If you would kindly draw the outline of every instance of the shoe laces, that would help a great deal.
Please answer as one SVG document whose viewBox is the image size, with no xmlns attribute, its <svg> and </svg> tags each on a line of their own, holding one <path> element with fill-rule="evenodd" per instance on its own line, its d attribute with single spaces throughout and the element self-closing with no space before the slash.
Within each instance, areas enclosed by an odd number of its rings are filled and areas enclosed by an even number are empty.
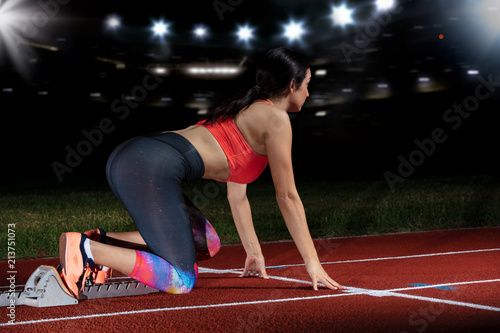
<svg viewBox="0 0 500 333">
<path fill-rule="evenodd" d="M 97 265 L 95 265 L 93 260 L 87 258 L 85 262 L 85 265 L 84 270 L 82 275 L 81 290 L 82 291 L 84 291 L 84 288 L 86 284 L 86 282 L 88 278 L 90 282 L 91 281 L 93 280 L 91 273 L 92 275 L 93 268 Z"/>
<path fill-rule="evenodd" d="M 94 265 L 94 267 L 90 270 L 88 283 L 91 284 L 95 284 L 97 279 L 98 274 L 102 271 L 103 271 L 103 266 L 99 265 Z M 105 281 L 103 282 L 108 282 L 109 280 L 109 268 L 108 270 L 105 274 Z"/>
</svg>

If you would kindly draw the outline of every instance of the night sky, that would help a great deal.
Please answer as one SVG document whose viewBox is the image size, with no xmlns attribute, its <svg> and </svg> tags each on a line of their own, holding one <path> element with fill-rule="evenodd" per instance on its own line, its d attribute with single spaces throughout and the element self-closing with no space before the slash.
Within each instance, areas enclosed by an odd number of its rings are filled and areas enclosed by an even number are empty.
<svg viewBox="0 0 500 333">
<path fill-rule="evenodd" d="M 227 96 L 254 85 L 253 68 L 268 48 L 287 46 L 303 53 L 310 59 L 313 78 L 309 88 L 310 97 L 300 114 L 292 116 L 294 131 L 294 157 L 298 174 L 383 177 L 388 172 L 398 175 L 408 165 L 415 170 L 411 175 L 498 173 L 497 149 L 500 138 L 498 129 L 500 92 L 500 0 L 423 0 L 401 1 L 385 11 L 377 11 L 375 1 L 291 1 L 210 0 L 200 1 L 143 1 L 137 2 L 61 0 L 22 1 L 2 0 L 0 4 L 0 104 L 4 179 L 44 177 L 57 181 L 79 176 L 102 175 L 107 156 L 118 143 L 132 136 L 163 130 L 176 129 L 193 124 L 204 112 Z M 333 18 L 334 9 L 342 6 L 351 11 L 349 23 L 342 26 L 338 15 Z M 284 34 L 290 21 L 304 33 L 290 41 Z M 155 35 L 151 27 L 157 22 L 165 22 L 168 33 L 163 36 Z M 236 33 L 242 26 L 250 29 L 254 36 L 245 42 Z M 112 28 L 106 25 L 110 17 L 118 18 L 119 26 Z M 195 36 L 195 28 L 204 28 L 205 36 Z"/>
</svg>

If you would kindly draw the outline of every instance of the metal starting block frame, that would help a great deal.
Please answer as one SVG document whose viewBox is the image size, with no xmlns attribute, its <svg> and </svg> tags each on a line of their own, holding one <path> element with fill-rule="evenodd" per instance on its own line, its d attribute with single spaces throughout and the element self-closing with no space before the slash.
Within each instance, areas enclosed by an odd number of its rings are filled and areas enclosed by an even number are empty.
<svg viewBox="0 0 500 333">
<path fill-rule="evenodd" d="M 160 292 L 156 289 L 148 286 L 140 282 L 127 277 L 128 278 L 109 278 L 110 282 L 102 284 L 93 284 L 84 286 L 84 291 L 79 294 L 79 300 L 93 299 L 128 296 L 142 295 Z"/>
<path fill-rule="evenodd" d="M 79 304 L 79 300 L 140 295 L 159 292 L 159 290 L 150 287 L 130 278 L 111 278 L 109 282 L 102 284 L 90 284 L 84 286 L 84 290 L 80 292 L 77 300 L 70 292 L 65 285 L 55 267 L 42 265 L 37 268 L 31 275 L 26 283 L 23 290 L 0 290 L 0 307 L 10 306 L 11 304 L 20 305 L 26 305 L 36 307 L 47 307 Z"/>
<path fill-rule="evenodd" d="M 5 292 L 0 296 L 1 306 L 9 306 L 14 296 L 16 301 L 12 302 L 16 305 L 25 305 L 37 307 L 45 307 L 78 304 L 78 300 L 74 298 L 64 284 L 57 270 L 52 266 L 45 266 L 41 265 L 31 275 L 28 280 L 23 291 L 10 291 L 6 294 Z M 7 304 L 4 304 L 6 300 Z"/>
</svg>

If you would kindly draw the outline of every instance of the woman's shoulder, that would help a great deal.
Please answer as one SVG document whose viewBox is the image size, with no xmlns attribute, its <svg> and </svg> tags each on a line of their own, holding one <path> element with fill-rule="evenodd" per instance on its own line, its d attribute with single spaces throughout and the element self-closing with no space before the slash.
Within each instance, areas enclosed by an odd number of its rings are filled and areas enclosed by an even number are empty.
<svg viewBox="0 0 500 333">
<path fill-rule="evenodd" d="M 274 118 L 279 117 L 279 109 L 272 105 L 260 102 L 256 102 L 251 105 L 245 110 L 241 112 L 236 115 L 235 119 L 238 124 L 243 123 L 248 126 L 255 127 L 261 127 L 265 124 L 270 121 Z"/>
<path fill-rule="evenodd" d="M 243 114 L 246 113 L 250 118 L 261 119 L 274 119 L 278 118 L 289 119 L 288 114 L 283 110 L 279 108 L 274 105 L 263 102 L 256 101 L 248 109 L 243 112 Z"/>
<path fill-rule="evenodd" d="M 254 103 L 246 110 L 238 115 L 236 121 L 237 125 L 244 134 L 249 133 L 258 134 L 259 141 L 263 142 L 266 137 L 273 136 L 283 132 L 283 129 L 287 131 L 291 127 L 289 115 L 283 110 L 273 105 L 270 105 L 266 103 Z"/>
</svg>

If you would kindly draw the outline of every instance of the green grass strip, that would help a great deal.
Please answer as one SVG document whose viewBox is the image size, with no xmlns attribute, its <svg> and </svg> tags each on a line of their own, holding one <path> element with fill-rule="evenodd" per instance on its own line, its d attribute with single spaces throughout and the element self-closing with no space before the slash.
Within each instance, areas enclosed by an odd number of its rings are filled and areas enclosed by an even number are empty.
<svg viewBox="0 0 500 333">
<path fill-rule="evenodd" d="M 297 179 L 297 186 L 305 208 L 311 233 L 314 238 L 383 234 L 389 233 L 494 226 L 500 226 L 500 176 L 455 176 L 415 179 L 408 179 L 392 193 L 384 180 L 337 180 Z M 125 209 L 112 193 L 104 180 L 88 180 L 84 181 L 67 181 L 62 184 L 55 184 L 51 182 L 20 182 L 8 184 L 0 190 L 0 245 L 2 260 L 7 259 L 8 225 L 15 225 L 15 249 L 16 259 L 58 256 L 58 241 L 60 233 L 71 231 L 81 232 L 99 227 L 109 231 L 131 231 L 136 230 L 133 222 Z M 240 242 L 233 222 L 226 196 L 225 184 L 201 180 L 184 184 L 185 192 L 200 208 L 215 227 L 223 244 L 232 244 Z M 251 205 L 255 227 L 261 241 L 269 241 L 291 239 L 276 203 L 272 182 L 267 176 L 248 186 L 248 197 Z"/>
</svg>

